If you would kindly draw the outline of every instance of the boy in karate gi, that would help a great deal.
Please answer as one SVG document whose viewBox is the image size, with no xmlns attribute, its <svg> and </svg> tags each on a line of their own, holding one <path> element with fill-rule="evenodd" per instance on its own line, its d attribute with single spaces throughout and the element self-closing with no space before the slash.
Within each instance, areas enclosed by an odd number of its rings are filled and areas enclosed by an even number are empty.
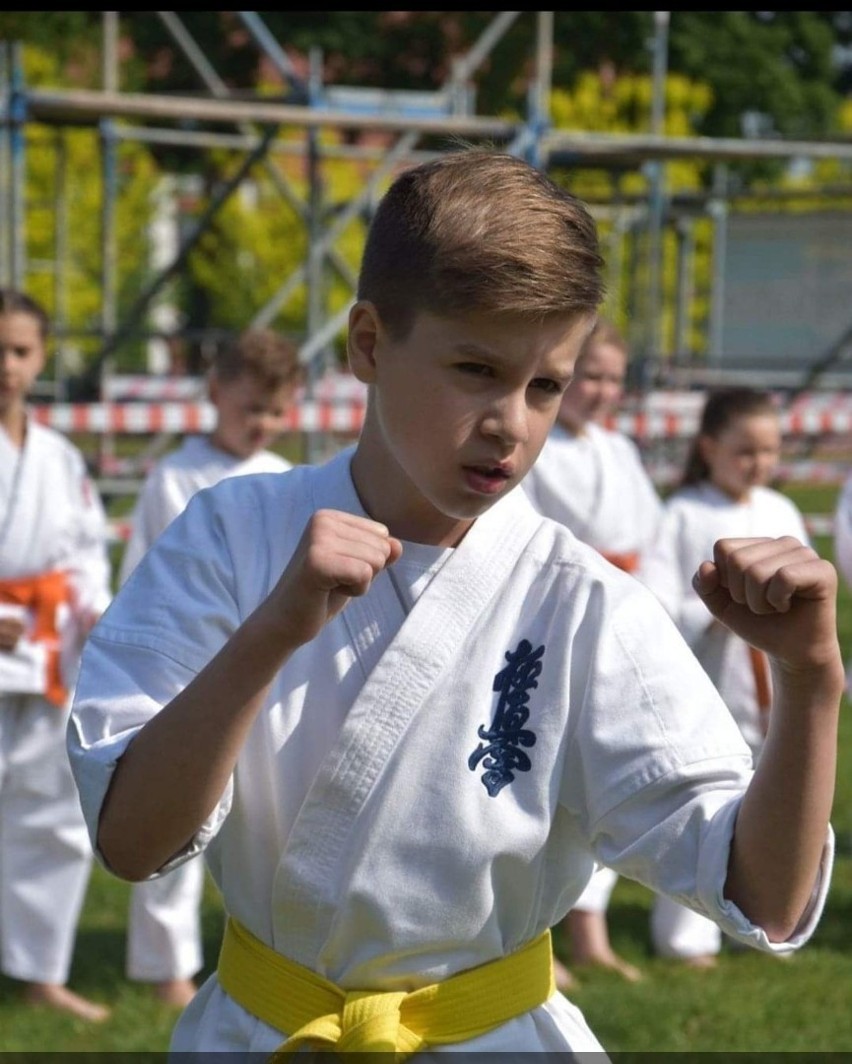
<svg viewBox="0 0 852 1064">
<path fill-rule="evenodd" d="M 229 916 L 218 969 L 201 987 L 175 1026 L 173 1051 L 270 1051 L 333 1047 L 338 1051 L 601 1051 L 581 1012 L 554 988 L 549 928 L 566 916 L 598 862 L 695 906 L 741 940 L 767 951 L 794 951 L 810 937 L 824 905 L 834 849 L 829 821 L 843 674 L 835 630 L 835 569 L 795 540 L 725 541 L 695 578 L 711 611 L 773 655 L 778 678 L 771 736 L 758 769 L 712 684 L 651 592 L 531 506 L 519 484 L 542 447 L 603 294 L 595 223 L 584 206 L 535 168 L 509 154 L 466 148 L 402 172 L 384 196 L 370 228 L 348 332 L 349 363 L 370 392 L 361 438 L 323 465 L 230 479 L 197 493 L 136 568 L 87 642 L 68 740 L 82 802 L 100 858 L 116 874 L 134 881 L 157 875 L 204 850 Z"/>
<path fill-rule="evenodd" d="M 65 737 L 73 685 L 83 638 L 110 598 L 106 516 L 79 451 L 64 436 L 33 421 L 27 407 L 28 394 L 45 365 L 49 322 L 43 307 L 21 291 L 0 287 L 0 971 L 22 983 L 25 1001 L 58 1009 L 95 1023 L 107 1018 L 110 1011 L 67 987 L 78 921 L 92 867 L 92 851 L 68 760 Z"/>
<path fill-rule="evenodd" d="M 215 353 L 208 381 L 209 400 L 216 410 L 216 425 L 209 436 L 189 436 L 179 448 L 156 463 L 146 480 L 133 511 L 131 535 L 122 558 L 119 582 L 123 584 L 153 542 L 182 510 L 195 492 L 228 477 L 264 472 L 284 472 L 292 465 L 267 447 L 282 433 L 285 417 L 295 401 L 295 389 L 302 376 L 296 345 L 271 329 L 249 329 Z M 168 1004 L 185 1006 L 197 990 L 193 978 L 203 964 L 200 918 L 204 865 L 199 859 L 181 865 L 169 874 L 133 885 L 129 913 L 126 963 L 128 979 L 153 983 L 156 996 Z"/>
</svg>

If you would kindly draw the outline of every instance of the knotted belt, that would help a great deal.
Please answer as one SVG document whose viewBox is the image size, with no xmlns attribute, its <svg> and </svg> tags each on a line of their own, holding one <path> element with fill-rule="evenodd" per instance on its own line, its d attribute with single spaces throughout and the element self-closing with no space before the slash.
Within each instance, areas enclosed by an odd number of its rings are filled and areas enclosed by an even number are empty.
<svg viewBox="0 0 852 1064">
<path fill-rule="evenodd" d="M 64 707 L 69 695 L 61 673 L 61 642 L 58 628 L 61 606 L 70 601 L 70 588 L 67 573 L 57 570 L 24 577 L 0 579 L 0 603 L 20 605 L 33 611 L 33 628 L 29 638 L 44 645 L 46 650 L 45 698 L 59 708 Z"/>
<path fill-rule="evenodd" d="M 411 992 L 346 991 L 308 969 L 284 957 L 252 935 L 232 917 L 228 918 L 218 964 L 218 980 L 223 989 L 246 1010 L 281 1032 L 292 1032 L 275 1052 L 274 1057 L 288 1056 L 303 1046 L 340 1053 L 361 1052 L 388 1052 L 399 1062 L 430 1045 L 458 1043 L 477 1037 L 544 1003 L 555 992 L 551 936 L 549 930 L 514 953 Z"/>
</svg>

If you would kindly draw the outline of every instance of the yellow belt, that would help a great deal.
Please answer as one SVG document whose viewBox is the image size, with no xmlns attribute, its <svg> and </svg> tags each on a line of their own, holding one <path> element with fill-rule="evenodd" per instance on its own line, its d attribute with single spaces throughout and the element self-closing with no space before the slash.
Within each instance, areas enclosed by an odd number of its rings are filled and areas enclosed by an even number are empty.
<svg viewBox="0 0 852 1064">
<path fill-rule="evenodd" d="M 288 1056 L 301 1046 L 338 1052 L 393 1052 L 398 1062 L 429 1045 L 458 1043 L 477 1037 L 542 1004 L 555 992 L 551 938 L 549 930 L 514 953 L 412 992 L 346 991 L 304 967 L 282 956 L 249 933 L 242 925 L 229 916 L 219 959 L 218 978 L 223 989 L 246 1010 L 281 1032 L 292 1032 L 275 1053 Z"/>
</svg>

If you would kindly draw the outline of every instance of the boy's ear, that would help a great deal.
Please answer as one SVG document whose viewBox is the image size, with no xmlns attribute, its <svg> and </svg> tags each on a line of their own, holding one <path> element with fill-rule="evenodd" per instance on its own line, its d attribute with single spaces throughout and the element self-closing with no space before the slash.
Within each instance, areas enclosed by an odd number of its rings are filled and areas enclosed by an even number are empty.
<svg viewBox="0 0 852 1064">
<path fill-rule="evenodd" d="M 348 327 L 347 348 L 348 361 L 352 372 L 359 381 L 370 384 L 375 380 L 377 349 L 382 331 L 382 325 L 375 305 L 368 301 L 362 300 L 355 303 L 350 311 Z"/>
</svg>

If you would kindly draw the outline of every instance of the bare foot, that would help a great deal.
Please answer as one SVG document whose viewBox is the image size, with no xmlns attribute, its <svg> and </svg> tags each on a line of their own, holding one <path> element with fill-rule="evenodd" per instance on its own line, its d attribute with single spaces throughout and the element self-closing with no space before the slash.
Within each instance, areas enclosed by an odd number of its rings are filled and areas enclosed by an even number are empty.
<svg viewBox="0 0 852 1064">
<path fill-rule="evenodd" d="M 162 1002 L 169 1005 L 182 1008 L 189 1004 L 197 990 L 196 984 L 190 979 L 173 979 L 154 984 L 154 994 Z"/>
<path fill-rule="evenodd" d="M 78 1018 L 97 1023 L 105 1021 L 111 1014 L 110 1008 L 91 1001 L 77 994 L 64 985 L 45 983 L 28 983 L 24 991 L 24 1000 L 30 1005 L 41 1005 L 70 1013 Z"/>
<path fill-rule="evenodd" d="M 689 967 L 699 969 L 710 969 L 715 968 L 718 964 L 718 957 L 714 954 L 700 955 L 684 958 L 684 964 Z"/>
<path fill-rule="evenodd" d="M 640 970 L 615 953 L 610 943 L 605 913 L 591 910 L 573 910 L 568 913 L 566 920 L 570 943 L 571 963 L 573 967 L 600 967 L 614 971 L 630 982 L 639 982 L 643 976 Z"/>
<path fill-rule="evenodd" d="M 557 989 L 564 993 L 575 990 L 579 983 L 570 971 L 559 959 L 554 956 L 553 961 L 553 966 L 555 982 Z"/>
<path fill-rule="evenodd" d="M 576 966 L 581 967 L 591 966 L 603 968 L 614 971 L 630 982 L 639 982 L 642 978 L 642 972 L 636 967 L 615 953 L 611 952 L 602 954 L 592 955 L 582 958 L 576 958 L 574 962 Z"/>
</svg>

